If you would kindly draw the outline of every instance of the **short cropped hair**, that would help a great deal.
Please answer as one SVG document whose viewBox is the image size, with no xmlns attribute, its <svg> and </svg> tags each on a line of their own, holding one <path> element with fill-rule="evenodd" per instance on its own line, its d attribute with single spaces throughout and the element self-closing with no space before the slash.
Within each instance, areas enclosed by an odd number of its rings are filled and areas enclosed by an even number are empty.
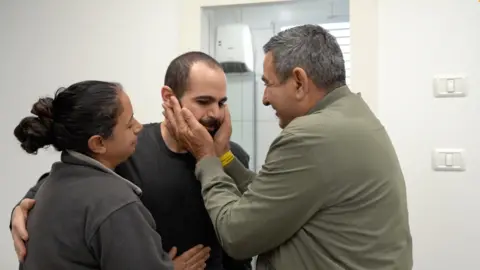
<svg viewBox="0 0 480 270">
<path fill-rule="evenodd" d="M 194 64 L 198 62 L 202 62 L 208 65 L 209 67 L 221 69 L 223 70 L 221 65 L 214 58 L 207 54 L 199 51 L 192 51 L 183 54 L 179 56 L 172 60 L 167 69 L 164 81 L 164 85 L 170 87 L 177 98 L 181 98 L 185 93 L 188 88 L 189 77 L 191 68 Z"/>
</svg>

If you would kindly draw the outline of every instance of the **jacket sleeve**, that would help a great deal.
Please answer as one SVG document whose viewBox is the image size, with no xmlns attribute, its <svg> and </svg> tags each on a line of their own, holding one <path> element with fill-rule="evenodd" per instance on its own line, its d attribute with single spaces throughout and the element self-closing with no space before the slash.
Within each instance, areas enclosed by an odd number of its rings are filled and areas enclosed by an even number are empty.
<svg viewBox="0 0 480 270">
<path fill-rule="evenodd" d="M 27 198 L 32 199 L 34 199 L 36 194 L 36 193 L 49 175 L 49 173 L 44 173 L 38 180 L 36 184 L 28 190 L 24 197 L 23 196 L 22 200 Z"/>
<path fill-rule="evenodd" d="M 230 175 L 228 168 L 233 168 L 234 172 L 236 170 L 240 173 L 244 173 L 250 175 L 254 174 L 249 170 L 249 165 L 250 157 L 243 148 L 239 145 L 231 141 L 231 150 L 235 157 L 232 163 L 237 165 L 235 166 L 228 165 L 230 166 L 225 167 L 225 172 Z M 244 176 L 239 177 L 235 177 L 234 180 L 237 186 L 241 193 L 245 192 L 248 186 L 251 182 L 254 177 Z"/>
<path fill-rule="evenodd" d="M 13 212 L 14 211 L 16 207 L 20 204 L 23 199 L 34 199 L 37 192 L 41 185 L 42 185 L 49 174 L 50 173 L 44 173 L 38 180 L 36 184 L 28 190 L 26 194 L 24 196 L 13 208 L 11 212 L 11 217 L 9 225 L 10 231 L 12 228 L 12 223 L 11 225 Z"/>
<path fill-rule="evenodd" d="M 90 246 L 100 263 L 100 268 L 104 270 L 140 269 L 149 270 L 174 270 L 173 263 L 169 256 L 162 248 L 162 240 L 159 234 L 155 231 L 155 227 L 153 219 L 148 211 L 139 201 L 128 204 L 110 214 L 100 225 L 89 241 Z"/>
<path fill-rule="evenodd" d="M 318 188 L 318 160 L 311 148 L 305 145 L 300 138 L 288 133 L 283 133 L 272 143 L 264 165 L 258 175 L 245 169 L 239 162 L 234 161 L 226 170 L 230 177 L 224 171 L 218 158 L 210 157 L 199 161 L 196 170 L 197 178 L 202 182 L 202 193 L 204 201 L 221 243 L 228 254 L 237 259 L 248 258 L 268 251 L 290 238 L 308 221 L 319 208 L 319 199 L 323 196 Z M 239 182 L 252 182 L 242 195 L 232 178 Z"/>
</svg>

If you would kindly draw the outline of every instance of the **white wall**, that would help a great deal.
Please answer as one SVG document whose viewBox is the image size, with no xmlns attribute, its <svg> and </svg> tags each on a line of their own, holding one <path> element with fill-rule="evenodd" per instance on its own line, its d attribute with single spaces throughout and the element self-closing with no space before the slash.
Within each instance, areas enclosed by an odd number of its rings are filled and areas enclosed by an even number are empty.
<svg viewBox="0 0 480 270">
<path fill-rule="evenodd" d="M 123 83 L 132 100 L 137 117 L 144 122 L 162 120 L 160 90 L 167 65 L 176 55 L 178 47 L 178 1 L 143 0 L 135 1 L 104 0 L 100 1 L 88 0 L 79 1 L 47 0 L 25 1 L 0 1 L 0 88 L 2 92 L 1 106 L 2 126 L 0 136 L 2 143 L 3 158 L 1 163 L 0 178 L 2 185 L 0 192 L 0 269 L 15 269 L 17 264 L 8 228 L 10 209 L 42 173 L 48 170 L 53 160 L 57 159 L 57 154 L 41 154 L 37 157 L 23 154 L 13 135 L 13 129 L 23 116 L 27 116 L 33 103 L 37 97 L 48 94 L 53 94 L 57 88 L 84 79 L 114 80 Z"/>
<path fill-rule="evenodd" d="M 360 91 L 374 109 L 378 106 L 380 117 L 388 129 L 401 160 L 408 186 L 411 223 L 414 240 L 415 270 L 480 269 L 477 257 L 480 235 L 478 214 L 480 207 L 479 191 L 480 169 L 476 165 L 480 159 L 479 127 L 480 105 L 480 68 L 478 64 L 480 43 L 478 32 L 480 21 L 480 3 L 474 0 L 364 0 L 351 2 L 350 13 L 352 28 L 352 84 L 355 91 Z M 91 78 L 119 80 L 128 88 L 140 119 L 147 122 L 161 119 L 158 91 L 168 62 L 177 54 L 189 50 L 200 50 L 200 6 L 266 2 L 257 0 L 182 0 L 182 10 L 177 10 L 174 2 L 147 0 L 132 2 L 111 0 L 72 2 L 43 0 L 34 2 L 20 1 L 0 1 L 1 60 L 0 69 L 1 108 L 4 121 L 0 135 L 3 142 L 5 159 L 2 163 L 0 178 L 4 183 L 1 190 L 0 221 L 6 228 L 0 231 L 0 269 L 15 269 L 16 261 L 7 228 L 11 206 L 49 165 L 57 156 L 30 157 L 22 153 L 13 138 L 12 131 L 18 120 L 27 113 L 32 102 L 32 93 L 39 95 L 52 92 L 59 86 L 78 80 Z M 436 73 L 464 72 L 469 75 L 470 95 L 467 99 L 435 100 L 431 94 L 431 79 Z M 437 147 L 458 147 L 466 149 L 467 171 L 463 173 L 434 173 L 430 168 L 430 151 Z M 87 28 L 86 24 L 98 26 L 93 35 Z M 113 26 L 123 30 L 115 31 L 108 28 Z M 181 19 L 177 27 L 174 23 Z"/>
<path fill-rule="evenodd" d="M 205 9 L 206 19 L 203 23 L 208 30 L 202 30 L 209 39 L 203 41 L 203 48 L 211 54 L 215 54 L 216 27 L 220 25 L 239 23 L 247 24 L 251 28 L 255 54 L 255 89 L 253 75 L 233 75 L 227 74 L 229 106 L 231 112 L 233 129 L 232 140 L 242 145 L 252 158 L 256 155 L 256 169 L 260 169 L 263 164 L 271 142 L 276 138 L 281 131 L 278 124 L 278 120 L 273 109 L 262 104 L 262 99 L 264 88 L 264 84 L 261 79 L 263 72 L 263 61 L 264 55 L 262 47 L 275 33 L 279 32 L 281 27 L 308 23 L 317 24 L 336 22 L 349 22 L 348 14 L 349 10 L 348 0 L 337 1 L 333 11 L 329 0 L 313 0 L 299 2 L 288 2 L 272 4 L 232 6 L 212 8 Z M 254 120 L 257 124 L 256 137 L 254 133 Z M 254 106 L 256 106 L 256 118 L 254 114 Z M 254 145 L 256 139 L 256 152 Z M 252 169 L 255 164 L 251 163 Z"/>
<path fill-rule="evenodd" d="M 400 158 L 408 187 L 409 205 L 414 246 L 415 270 L 441 270 L 480 269 L 479 253 L 480 231 L 480 67 L 480 2 L 473 0 L 380 0 L 378 6 L 378 45 L 379 51 L 378 74 L 378 93 L 379 115 L 388 129 Z M 433 76 L 446 73 L 464 73 L 468 75 L 469 93 L 468 98 L 446 99 L 433 99 L 432 80 Z M 462 148 L 466 150 L 467 171 L 458 173 L 446 172 L 434 172 L 431 168 L 431 151 L 435 148 Z"/>
</svg>

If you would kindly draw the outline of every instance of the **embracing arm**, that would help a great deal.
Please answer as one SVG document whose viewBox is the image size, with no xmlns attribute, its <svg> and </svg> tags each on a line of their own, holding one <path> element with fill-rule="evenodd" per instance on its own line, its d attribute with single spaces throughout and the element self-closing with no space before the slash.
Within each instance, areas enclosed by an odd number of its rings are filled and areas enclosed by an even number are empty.
<svg viewBox="0 0 480 270">
<path fill-rule="evenodd" d="M 40 187 L 42 185 L 49 174 L 50 173 L 44 173 L 37 181 L 37 182 L 34 186 L 30 188 L 21 200 L 16 204 L 12 210 L 11 215 L 11 219 L 14 211 L 16 207 L 20 205 L 21 201 L 24 199 L 34 199 L 36 194 L 36 193 Z M 11 231 L 12 228 L 12 223 L 11 225 L 12 220 L 10 220 L 9 227 Z"/>
<path fill-rule="evenodd" d="M 318 167 L 319 157 L 315 157 L 315 152 L 299 138 L 292 134 L 284 133 L 274 141 L 267 156 L 266 161 L 258 175 L 244 168 L 240 163 L 235 160 L 224 169 L 230 176 L 226 175 L 219 160 L 211 157 L 200 160 L 196 169 L 197 178 L 201 181 L 204 201 L 221 243 L 225 250 L 234 258 L 246 258 L 266 252 L 276 247 L 294 235 L 313 215 L 320 207 L 321 199 L 325 194 L 318 188 L 320 175 Z M 251 183 L 243 194 L 240 193 L 231 177 L 241 183 Z"/>
<path fill-rule="evenodd" d="M 44 182 L 49 175 L 51 173 L 44 173 L 38 180 L 36 184 L 28 190 L 28 191 L 25 195 L 23 199 L 27 198 L 32 199 L 34 199 L 35 196 L 37 191 L 38 191 L 40 187 Z"/>
</svg>

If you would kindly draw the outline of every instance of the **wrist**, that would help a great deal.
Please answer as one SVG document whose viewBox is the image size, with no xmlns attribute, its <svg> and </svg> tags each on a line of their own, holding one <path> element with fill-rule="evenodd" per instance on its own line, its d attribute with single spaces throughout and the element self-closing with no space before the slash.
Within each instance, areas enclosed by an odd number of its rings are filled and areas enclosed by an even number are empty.
<svg viewBox="0 0 480 270">
<path fill-rule="evenodd" d="M 195 156 L 197 160 L 198 161 L 199 161 L 205 158 L 212 157 L 217 157 L 216 153 L 214 152 L 216 151 L 204 151 L 200 153 L 199 153 L 196 155 Z"/>
<path fill-rule="evenodd" d="M 222 164 L 223 168 L 224 167 L 230 164 L 234 159 L 235 158 L 233 154 L 229 149 L 228 151 L 224 153 L 224 154 L 220 156 L 220 160 Z"/>
<path fill-rule="evenodd" d="M 231 145 L 227 145 L 222 147 L 218 147 L 218 144 L 216 147 L 216 153 L 219 158 L 226 154 L 227 153 L 231 151 L 230 146 Z"/>
</svg>

